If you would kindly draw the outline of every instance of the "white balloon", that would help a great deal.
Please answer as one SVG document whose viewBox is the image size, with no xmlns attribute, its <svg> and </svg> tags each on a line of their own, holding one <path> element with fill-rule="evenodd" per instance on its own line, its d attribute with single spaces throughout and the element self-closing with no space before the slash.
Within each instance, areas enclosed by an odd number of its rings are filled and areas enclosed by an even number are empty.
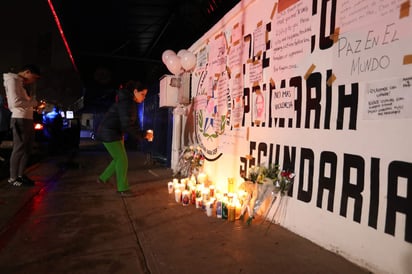
<svg viewBox="0 0 412 274">
<path fill-rule="evenodd" d="M 168 70 L 172 73 L 176 75 L 180 74 L 182 69 L 181 64 L 180 56 L 179 58 L 177 55 L 173 55 L 168 57 L 166 67 L 167 65 Z"/>
<path fill-rule="evenodd" d="M 192 52 L 188 51 L 181 57 L 181 66 L 187 71 L 191 70 L 195 67 L 196 63 L 196 57 Z"/>
<path fill-rule="evenodd" d="M 185 52 L 189 52 L 185 49 L 182 49 L 178 51 L 177 56 L 181 57 L 181 58 L 187 53 Z"/>
<path fill-rule="evenodd" d="M 170 50 L 165 50 L 162 55 L 162 60 L 164 64 L 167 64 L 167 59 L 168 61 L 169 57 L 174 56 L 176 56 L 176 53 L 172 50 L 168 49 Z"/>
</svg>

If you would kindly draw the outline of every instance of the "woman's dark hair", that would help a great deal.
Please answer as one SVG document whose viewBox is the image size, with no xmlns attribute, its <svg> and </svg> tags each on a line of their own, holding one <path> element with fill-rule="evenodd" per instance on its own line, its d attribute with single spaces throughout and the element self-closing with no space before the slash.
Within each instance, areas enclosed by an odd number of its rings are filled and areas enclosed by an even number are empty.
<svg viewBox="0 0 412 274">
<path fill-rule="evenodd" d="M 131 81 L 126 82 L 125 84 L 120 87 L 126 89 L 132 93 L 136 88 L 139 91 L 144 91 L 142 90 L 147 89 L 147 86 L 141 82 L 139 81 L 129 80 Z"/>
<path fill-rule="evenodd" d="M 29 70 L 30 72 L 39 76 L 41 76 L 41 71 L 39 67 L 37 65 L 33 64 L 27 64 L 23 66 L 22 66 L 20 70 L 18 71 L 22 71 Z"/>
</svg>

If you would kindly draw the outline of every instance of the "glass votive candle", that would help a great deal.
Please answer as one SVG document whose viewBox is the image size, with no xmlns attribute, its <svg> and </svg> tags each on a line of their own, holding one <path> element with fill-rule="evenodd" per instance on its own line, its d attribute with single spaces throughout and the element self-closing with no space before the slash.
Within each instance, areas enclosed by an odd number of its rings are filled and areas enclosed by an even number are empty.
<svg viewBox="0 0 412 274">
<path fill-rule="evenodd" d="M 206 202 L 208 199 L 209 201 L 209 189 L 206 187 L 205 187 L 202 192 L 203 201 Z"/>
<path fill-rule="evenodd" d="M 203 202 L 203 198 L 201 197 L 197 197 L 196 200 L 196 208 L 202 208 Z"/>
<path fill-rule="evenodd" d="M 231 221 L 235 221 L 236 208 L 235 207 L 233 204 L 229 204 L 228 207 L 228 220 Z"/>
<path fill-rule="evenodd" d="M 216 217 L 218 218 L 222 218 L 222 201 L 218 199 L 216 203 Z"/>
<path fill-rule="evenodd" d="M 215 197 L 215 186 L 214 185 L 210 185 L 209 188 L 209 193 L 211 194 L 209 194 L 211 198 Z"/>
<path fill-rule="evenodd" d="M 175 201 L 178 203 L 180 203 L 182 198 L 182 193 L 180 189 L 178 188 L 176 188 L 175 191 Z"/>
<path fill-rule="evenodd" d="M 179 185 L 179 189 L 180 189 L 182 193 L 183 191 L 183 190 L 187 189 L 186 188 L 185 184 L 180 183 Z"/>
<path fill-rule="evenodd" d="M 190 201 L 190 192 L 188 190 L 184 190 L 182 193 L 182 202 L 183 206 L 188 206 Z"/>
<path fill-rule="evenodd" d="M 168 193 L 171 194 L 172 194 L 174 189 L 173 184 L 173 182 L 168 182 Z"/>
<path fill-rule="evenodd" d="M 206 203 L 206 215 L 209 217 L 213 216 L 212 215 L 213 207 L 213 203 L 214 202 L 210 201 Z"/>
</svg>

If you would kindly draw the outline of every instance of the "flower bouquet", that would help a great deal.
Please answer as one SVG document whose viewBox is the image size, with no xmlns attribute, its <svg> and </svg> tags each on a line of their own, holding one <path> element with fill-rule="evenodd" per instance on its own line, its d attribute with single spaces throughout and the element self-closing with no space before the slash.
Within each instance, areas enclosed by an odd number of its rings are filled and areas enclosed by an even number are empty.
<svg viewBox="0 0 412 274">
<path fill-rule="evenodd" d="M 192 145 L 187 147 L 181 152 L 178 163 L 176 173 L 175 171 L 174 177 L 180 176 L 181 177 L 189 177 L 193 174 L 196 175 L 203 166 L 205 159 L 204 155 L 200 147 L 198 146 L 196 147 Z"/>
<path fill-rule="evenodd" d="M 274 181 L 272 181 L 278 177 L 279 171 L 278 165 L 271 165 L 268 167 L 260 166 L 250 167 L 249 173 L 247 177 L 244 177 L 245 181 L 249 181 L 253 183 L 254 187 L 252 192 L 249 197 L 248 204 L 243 207 L 241 213 L 242 218 L 244 214 L 247 208 L 248 209 L 249 217 L 246 224 L 251 224 L 255 214 L 259 209 L 264 201 L 269 197 L 274 190 Z M 251 205 L 252 209 L 248 206 Z"/>
<path fill-rule="evenodd" d="M 278 192 L 280 192 L 281 195 L 285 195 L 289 190 L 293 182 L 295 175 L 293 172 L 289 171 L 284 171 L 280 172 L 278 179 L 275 182 L 275 186 Z"/>
<path fill-rule="evenodd" d="M 271 201 L 270 205 L 267 210 L 263 222 L 267 219 L 267 216 L 273 207 L 278 196 L 274 194 L 278 193 L 280 195 L 279 202 L 275 211 L 273 215 L 272 219 L 270 223 L 273 223 L 273 221 L 281 204 L 283 198 L 290 188 L 293 183 L 293 180 L 295 176 L 294 172 L 282 170 L 284 171 L 279 172 L 277 177 L 274 182 L 275 191 Z"/>
</svg>

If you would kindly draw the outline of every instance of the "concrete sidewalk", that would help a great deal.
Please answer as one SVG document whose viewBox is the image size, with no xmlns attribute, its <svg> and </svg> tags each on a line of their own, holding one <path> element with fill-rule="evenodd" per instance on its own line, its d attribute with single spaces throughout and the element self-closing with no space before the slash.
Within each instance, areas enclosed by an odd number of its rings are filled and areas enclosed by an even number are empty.
<svg viewBox="0 0 412 274">
<path fill-rule="evenodd" d="M 139 152 L 129 152 L 130 166 L 129 177 L 131 188 L 139 192 L 139 196 L 132 198 L 120 198 L 113 186 L 97 184 L 95 179 L 110 159 L 104 150 L 82 148 L 73 158 L 61 157 L 51 157 L 31 168 L 30 175 L 36 179 L 36 187 L 12 188 L 3 180 L 0 185 L 0 273 L 143 273 L 346 273 L 367 273 L 369 272 L 291 232 L 277 225 L 255 219 L 250 227 L 241 219 L 234 222 L 206 216 L 205 212 L 192 205 L 185 207 L 175 201 L 173 196 L 168 194 L 167 183 L 172 177 L 172 170 L 156 164 L 149 167 L 144 165 L 145 156 Z"/>
</svg>

